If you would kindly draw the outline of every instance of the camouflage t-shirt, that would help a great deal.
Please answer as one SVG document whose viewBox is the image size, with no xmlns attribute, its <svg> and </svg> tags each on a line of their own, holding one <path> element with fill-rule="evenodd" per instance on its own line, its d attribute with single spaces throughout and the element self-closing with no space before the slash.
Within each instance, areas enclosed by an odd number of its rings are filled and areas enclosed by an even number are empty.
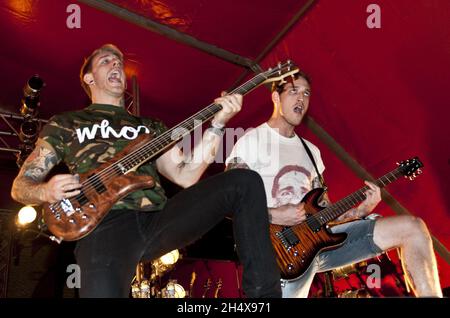
<svg viewBox="0 0 450 318">
<path fill-rule="evenodd" d="M 53 116 L 40 132 L 40 138 L 52 145 L 58 156 L 68 167 L 72 174 L 85 173 L 108 161 L 121 151 L 129 142 L 144 133 L 159 135 L 167 129 L 165 125 L 159 121 L 133 116 L 123 108 L 112 105 L 100 104 L 93 104 L 81 111 L 67 112 L 59 115 Z M 154 178 L 155 184 L 153 188 L 135 191 L 116 203 L 112 209 L 128 209 L 144 211 L 162 210 L 167 200 L 164 190 L 162 189 L 154 160 L 150 161 L 138 168 L 136 172 L 139 175 L 149 175 Z"/>
</svg>

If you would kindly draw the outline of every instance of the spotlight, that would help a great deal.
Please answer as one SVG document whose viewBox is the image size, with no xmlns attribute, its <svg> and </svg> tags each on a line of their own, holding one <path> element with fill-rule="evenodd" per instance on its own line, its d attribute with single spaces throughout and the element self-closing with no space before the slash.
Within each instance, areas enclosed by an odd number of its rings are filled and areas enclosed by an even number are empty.
<svg viewBox="0 0 450 318">
<path fill-rule="evenodd" d="M 18 147 L 20 151 L 16 155 L 16 159 L 17 157 L 16 163 L 20 169 L 23 163 L 33 150 L 34 149 L 36 140 L 38 136 L 38 133 L 40 129 L 40 125 L 38 121 L 34 121 L 29 118 L 25 118 L 23 122 L 20 127 L 19 138 L 21 142 Z"/>
<path fill-rule="evenodd" d="M 20 167 L 34 148 L 34 144 L 36 141 L 40 128 L 40 122 L 34 119 L 38 112 L 38 108 L 40 104 L 40 91 L 45 85 L 44 81 L 37 75 L 33 75 L 27 82 L 23 89 L 23 97 L 21 103 L 22 103 L 20 112 L 24 119 L 20 127 L 19 138 L 21 142 L 19 146 L 20 151 L 17 155 L 16 163 Z"/>
<path fill-rule="evenodd" d="M 185 298 L 186 296 L 186 292 L 184 288 L 179 284 L 178 285 L 177 280 L 169 280 L 169 281 L 165 288 L 163 288 L 162 293 L 162 298 Z"/>
<path fill-rule="evenodd" d="M 171 265 L 175 264 L 178 260 L 179 256 L 179 251 L 176 249 L 160 257 L 160 260 L 163 265 Z"/>
<path fill-rule="evenodd" d="M 17 221 L 19 225 L 24 226 L 31 223 L 35 220 L 37 216 L 37 212 L 36 211 L 33 207 L 29 206 L 23 206 L 18 213 L 17 217 Z"/>
<path fill-rule="evenodd" d="M 37 109 L 40 104 L 39 100 L 40 96 L 40 91 L 45 85 L 44 81 L 37 75 L 33 75 L 27 82 L 23 90 L 24 96 L 22 100 L 22 104 L 20 112 L 25 118 L 37 116 Z"/>
<path fill-rule="evenodd" d="M 21 123 L 19 137 L 22 142 L 29 144 L 34 144 L 37 138 L 39 127 L 39 122 L 28 119 L 25 119 L 22 124 Z"/>
<path fill-rule="evenodd" d="M 151 266 L 152 270 L 150 278 L 152 280 L 158 279 L 164 275 L 164 273 L 168 272 L 174 268 L 175 264 L 179 259 L 180 258 L 180 254 L 178 250 L 174 250 L 170 252 L 151 262 Z"/>
</svg>

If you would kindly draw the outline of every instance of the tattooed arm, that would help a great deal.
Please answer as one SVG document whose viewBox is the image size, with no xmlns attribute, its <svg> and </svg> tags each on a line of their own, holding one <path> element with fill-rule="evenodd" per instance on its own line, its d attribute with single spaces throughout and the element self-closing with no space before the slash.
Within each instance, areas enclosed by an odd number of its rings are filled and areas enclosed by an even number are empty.
<svg viewBox="0 0 450 318">
<path fill-rule="evenodd" d="M 43 140 L 39 139 L 34 150 L 25 161 L 21 168 L 18 175 L 15 179 L 11 191 L 11 195 L 13 199 L 27 205 L 39 205 L 48 202 L 50 203 L 79 194 L 79 189 L 80 185 L 77 177 L 69 174 L 56 175 L 47 182 L 43 182 L 50 171 L 59 161 L 53 147 Z"/>
<path fill-rule="evenodd" d="M 380 193 L 380 189 L 373 184 L 366 181 L 366 183 L 369 187 L 369 189 L 366 193 L 366 198 L 360 205 L 349 210 L 334 220 L 333 222 L 340 223 L 362 218 L 372 212 L 375 207 L 381 199 Z M 328 193 L 325 192 L 320 203 L 324 207 L 331 205 L 331 202 L 328 196 Z M 322 187 L 318 177 L 313 179 L 312 184 L 314 188 Z"/>
</svg>

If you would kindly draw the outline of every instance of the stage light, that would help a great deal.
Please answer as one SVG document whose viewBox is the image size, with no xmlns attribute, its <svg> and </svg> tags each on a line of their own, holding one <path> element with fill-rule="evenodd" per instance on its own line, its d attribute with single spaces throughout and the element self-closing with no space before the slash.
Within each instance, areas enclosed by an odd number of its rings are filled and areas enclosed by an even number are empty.
<svg viewBox="0 0 450 318">
<path fill-rule="evenodd" d="M 20 112 L 25 118 L 32 117 L 36 117 L 40 103 L 39 98 L 40 100 L 40 92 L 42 88 L 43 88 L 45 84 L 43 80 L 38 75 L 34 75 L 29 79 L 24 87 L 23 92 L 24 96 L 22 100 L 22 104 Z"/>
<path fill-rule="evenodd" d="M 18 213 L 17 220 L 18 224 L 22 226 L 24 226 L 31 223 L 35 220 L 37 216 L 37 212 L 36 211 L 33 207 L 29 206 L 23 206 Z"/>
<path fill-rule="evenodd" d="M 38 108 L 40 104 L 40 94 L 41 90 L 45 85 L 44 81 L 38 75 L 34 75 L 28 80 L 23 89 L 23 95 L 20 112 L 24 119 L 20 127 L 19 136 L 21 143 L 19 147 L 20 152 L 18 153 L 16 162 L 19 167 L 20 168 L 28 156 L 32 151 L 40 130 L 40 122 L 35 119 L 38 113 Z"/>
<path fill-rule="evenodd" d="M 179 251 L 176 249 L 160 257 L 160 260 L 163 265 L 172 265 L 176 263 L 178 261 L 179 257 Z"/>
<path fill-rule="evenodd" d="M 19 139 L 21 142 L 18 147 L 20 151 L 16 155 L 16 159 L 17 157 L 16 163 L 20 169 L 23 163 L 33 150 L 35 146 L 35 143 L 37 139 L 40 128 L 40 123 L 37 121 L 33 121 L 27 117 L 20 126 Z"/>
<path fill-rule="evenodd" d="M 22 142 L 30 144 L 34 144 L 34 143 L 37 138 L 39 127 L 39 122 L 25 119 L 23 123 L 21 124 L 20 129 L 19 137 Z"/>
<path fill-rule="evenodd" d="M 184 288 L 179 284 L 178 284 L 176 280 L 169 280 L 168 284 L 166 286 L 162 291 L 162 297 L 165 298 L 185 298 L 186 296 L 186 292 Z"/>
</svg>

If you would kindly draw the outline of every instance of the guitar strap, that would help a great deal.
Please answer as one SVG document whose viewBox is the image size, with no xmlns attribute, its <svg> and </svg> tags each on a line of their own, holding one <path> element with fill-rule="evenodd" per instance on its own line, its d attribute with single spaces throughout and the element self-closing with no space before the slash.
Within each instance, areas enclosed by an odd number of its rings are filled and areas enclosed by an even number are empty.
<svg viewBox="0 0 450 318">
<path fill-rule="evenodd" d="M 319 180 L 321 184 L 325 191 L 327 190 L 327 186 L 326 185 L 322 174 L 320 174 L 313 156 L 310 149 L 302 137 L 300 137 L 300 139 L 308 155 L 308 156 L 313 164 L 314 167 L 319 178 Z"/>
</svg>

